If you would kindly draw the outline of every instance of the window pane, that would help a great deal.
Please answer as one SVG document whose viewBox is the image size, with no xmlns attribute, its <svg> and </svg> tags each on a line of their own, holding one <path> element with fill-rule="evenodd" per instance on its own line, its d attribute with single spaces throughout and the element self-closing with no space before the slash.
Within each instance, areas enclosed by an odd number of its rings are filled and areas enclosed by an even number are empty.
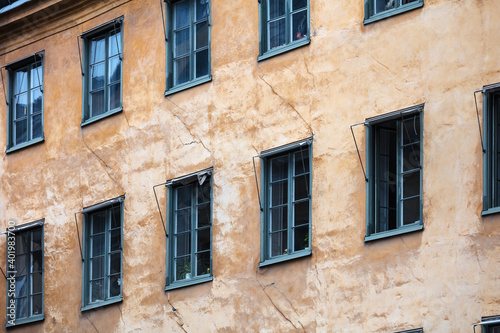
<svg viewBox="0 0 500 333">
<path fill-rule="evenodd" d="M 109 275 L 121 273 L 121 253 L 114 253 L 110 255 L 109 254 L 110 262 L 110 268 Z"/>
<path fill-rule="evenodd" d="M 196 19 L 197 21 L 202 19 L 208 16 L 209 8 L 209 0 L 197 0 L 195 1 L 196 5 Z"/>
<path fill-rule="evenodd" d="M 15 73 L 15 79 L 14 77 L 15 82 L 14 87 L 15 87 L 14 92 L 15 95 L 27 91 L 27 74 L 28 68 L 24 68 L 19 70 Z"/>
<path fill-rule="evenodd" d="M 15 104 L 16 114 L 15 112 L 16 117 L 14 118 L 18 119 L 27 116 L 27 92 L 22 94 L 15 97 Z"/>
<path fill-rule="evenodd" d="M 32 285 L 31 293 L 41 293 L 42 291 L 42 273 L 40 272 L 39 272 L 31 275 Z"/>
<path fill-rule="evenodd" d="M 411 197 L 412 196 L 419 195 L 420 193 L 420 173 L 418 170 L 417 172 L 413 172 L 408 174 L 403 175 L 403 198 Z"/>
<path fill-rule="evenodd" d="M 99 300 L 104 300 L 104 281 L 105 280 L 101 279 L 100 280 L 92 281 L 91 284 L 91 302 L 95 302 Z"/>
<path fill-rule="evenodd" d="M 110 57 L 118 54 L 121 53 L 121 48 L 122 50 L 121 43 L 121 32 L 119 31 L 114 31 L 110 33 L 109 44 L 109 55 Z"/>
<path fill-rule="evenodd" d="M 416 198 L 405 200 L 403 202 L 403 225 L 410 224 L 420 220 L 420 199 L 421 198 L 417 197 Z"/>
<path fill-rule="evenodd" d="M 307 0 L 293 0 L 292 3 L 292 10 L 295 11 L 298 9 L 303 8 L 307 6 Z"/>
<path fill-rule="evenodd" d="M 121 227 L 121 209 L 118 205 L 117 207 L 112 208 L 111 213 L 111 229 L 117 228 Z"/>
<path fill-rule="evenodd" d="M 91 261 L 91 271 L 92 269 L 91 276 L 90 274 L 92 280 L 97 279 L 104 277 L 104 257 L 99 257 L 97 258 L 93 258 Z"/>
<path fill-rule="evenodd" d="M 104 255 L 105 239 L 105 235 L 103 234 L 99 234 L 101 235 L 96 235 L 91 237 L 92 245 L 92 250 L 91 257 L 94 257 Z"/>
<path fill-rule="evenodd" d="M 287 156 L 283 156 L 281 157 L 275 158 L 271 160 L 271 179 L 273 182 L 279 180 L 286 179 L 288 176 L 288 158 Z"/>
<path fill-rule="evenodd" d="M 305 224 L 309 224 L 309 201 L 304 201 L 293 205 L 295 206 L 294 207 L 294 226 L 297 226 Z"/>
<path fill-rule="evenodd" d="M 198 206 L 198 227 L 210 226 L 210 203 L 209 203 Z"/>
<path fill-rule="evenodd" d="M 175 43 L 175 57 L 177 57 L 185 55 L 189 53 L 190 52 L 189 35 L 189 28 L 188 28 L 181 30 L 174 33 Z"/>
<path fill-rule="evenodd" d="M 382 12 L 386 10 L 391 9 L 395 7 L 395 1 L 397 0 L 375 0 L 376 6 L 376 13 Z"/>
<path fill-rule="evenodd" d="M 197 254 L 197 276 L 206 274 L 210 274 L 210 252 L 205 252 Z"/>
<path fill-rule="evenodd" d="M 379 219 L 378 228 L 375 232 L 379 232 L 396 229 L 397 228 L 396 213 L 396 209 L 392 208 L 386 208 L 380 207 L 379 210 Z"/>
<path fill-rule="evenodd" d="M 105 76 L 104 78 L 105 72 L 105 64 L 103 63 L 99 63 L 101 64 L 93 65 L 91 68 L 91 90 L 96 90 L 101 88 L 104 87 L 105 81 Z"/>
<path fill-rule="evenodd" d="M 282 181 L 277 183 L 271 184 L 271 206 L 275 206 L 285 204 L 288 202 L 288 181 Z"/>
<path fill-rule="evenodd" d="M 27 296 L 28 292 L 27 277 L 25 274 L 24 276 L 18 277 L 16 277 L 15 290 L 15 296 L 16 298 L 19 297 Z"/>
<path fill-rule="evenodd" d="M 202 203 L 206 202 L 210 202 L 210 181 L 208 177 L 203 184 L 204 185 L 199 186 L 198 189 L 198 197 L 197 199 L 199 204 Z"/>
<path fill-rule="evenodd" d="M 403 161 L 402 159 L 403 166 L 403 170 L 405 171 L 414 169 L 418 169 L 420 166 L 420 153 L 419 144 L 417 143 L 404 147 L 403 148 Z"/>
<path fill-rule="evenodd" d="M 273 19 L 277 17 L 281 16 L 285 14 L 285 0 L 267 0 L 268 2 L 268 7 L 269 19 Z"/>
<path fill-rule="evenodd" d="M 38 295 L 32 296 L 32 308 L 31 315 L 37 315 L 42 314 L 43 310 L 42 299 L 42 295 L 40 294 Z"/>
<path fill-rule="evenodd" d="M 307 12 L 308 11 L 304 10 L 299 12 L 292 15 L 292 27 L 291 31 L 292 35 L 292 41 L 299 40 L 306 37 L 308 33 L 307 28 Z"/>
<path fill-rule="evenodd" d="M 191 253 L 190 233 L 186 233 L 184 234 L 178 235 L 175 237 L 176 241 L 176 252 L 175 256 L 180 256 L 187 255 Z"/>
<path fill-rule="evenodd" d="M 186 208 L 191 206 L 191 187 L 189 186 L 184 186 L 176 189 L 177 197 L 177 209 L 179 209 Z"/>
<path fill-rule="evenodd" d="M 97 212 L 99 213 L 94 213 L 92 216 L 92 233 L 93 235 L 104 232 L 105 228 L 105 222 L 106 212 Z"/>
<path fill-rule="evenodd" d="M 121 79 L 121 61 L 118 57 L 114 57 L 109 59 L 109 71 L 108 73 L 109 83 L 111 83 L 122 80 Z"/>
<path fill-rule="evenodd" d="M 25 298 L 16 299 L 16 318 L 24 318 L 28 316 L 28 301 L 27 297 L 23 297 Z"/>
<path fill-rule="evenodd" d="M 409 118 L 404 119 L 404 121 L 402 121 L 402 128 L 403 144 L 405 145 L 410 143 L 414 143 L 420 141 L 420 119 L 419 115 L 416 115 Z"/>
<path fill-rule="evenodd" d="M 17 274 L 16 273 L 17 276 L 24 275 L 28 273 L 26 263 L 27 256 L 29 256 L 29 254 L 24 254 L 22 255 L 17 255 L 15 259 L 15 266 Z"/>
<path fill-rule="evenodd" d="M 175 23 L 175 28 L 177 29 L 186 26 L 190 24 L 190 6 L 189 1 L 183 1 L 175 3 L 174 7 Z"/>
<path fill-rule="evenodd" d="M 42 251 L 36 251 L 32 253 L 32 263 L 31 272 L 41 271 L 43 269 L 42 266 L 43 258 Z"/>
<path fill-rule="evenodd" d="M 96 116 L 101 114 L 105 112 L 104 107 L 104 90 L 102 90 L 95 92 L 91 93 L 91 106 L 92 116 Z"/>
<path fill-rule="evenodd" d="M 294 179 L 295 184 L 294 189 L 295 187 L 294 195 L 294 199 L 297 200 L 308 198 L 309 194 L 309 174 L 304 174 L 306 175 L 299 176 Z"/>
<path fill-rule="evenodd" d="M 283 232 L 272 233 L 271 236 L 271 257 L 287 254 L 288 250 L 287 249 L 287 231 L 281 231 Z"/>
<path fill-rule="evenodd" d="M 32 125 L 31 129 L 32 129 L 31 137 L 32 139 L 42 137 L 43 133 L 42 126 L 42 115 L 40 114 L 38 114 L 32 117 Z"/>
<path fill-rule="evenodd" d="M 16 234 L 16 238 L 15 251 L 16 255 L 21 254 L 27 253 L 30 249 L 29 244 L 29 234 L 27 233 L 21 233 L 17 235 Z M 16 259 L 17 261 L 17 256 Z"/>
<path fill-rule="evenodd" d="M 121 105 L 121 85 L 122 84 L 119 83 L 109 86 L 109 110 L 112 110 L 120 107 Z"/>
<path fill-rule="evenodd" d="M 188 56 L 174 61 L 174 74 L 175 84 L 181 84 L 186 82 L 189 81 L 190 76 L 189 63 L 189 56 Z"/>
<path fill-rule="evenodd" d="M 211 249 L 210 248 L 210 230 L 211 229 L 207 228 L 198 231 L 197 244 L 197 251 L 202 251 Z"/>
<path fill-rule="evenodd" d="M 121 292 L 121 287 L 120 289 L 121 281 L 120 275 L 114 275 L 109 278 L 109 296 L 112 297 L 119 296 Z"/>
<path fill-rule="evenodd" d="M 279 19 L 281 20 L 274 21 L 269 23 L 269 34 L 268 32 L 269 40 L 269 49 L 273 49 L 274 48 L 285 44 L 285 19 Z"/>
<path fill-rule="evenodd" d="M 307 147 L 306 149 L 302 149 L 301 151 L 294 153 L 294 160 L 295 166 L 294 175 L 299 175 L 303 173 L 308 173 L 309 171 L 309 150 Z"/>
<path fill-rule="evenodd" d="M 42 230 L 43 229 L 39 228 L 32 232 L 32 237 L 31 250 L 33 251 L 40 250 L 42 246 Z"/>
<path fill-rule="evenodd" d="M 208 45 L 208 30 L 209 32 L 208 25 L 208 21 L 203 21 L 203 22 L 196 24 L 196 49 L 198 49 L 204 47 Z"/>
<path fill-rule="evenodd" d="M 37 64 L 33 64 L 30 75 L 31 77 L 30 87 L 32 88 L 40 86 L 43 81 L 43 75 L 41 66 L 39 61 L 39 63 Z"/>
<path fill-rule="evenodd" d="M 309 247 L 309 226 L 303 226 L 294 229 L 294 251 L 299 251 L 305 249 Z"/>
<path fill-rule="evenodd" d="M 122 249 L 121 248 L 121 229 L 115 229 L 110 231 L 111 233 L 111 244 L 110 251 L 114 251 Z"/>
<path fill-rule="evenodd" d="M 271 231 L 276 231 L 280 230 L 287 229 L 288 221 L 287 208 L 286 206 L 284 207 L 273 208 L 270 210 L 271 214 Z"/>
<path fill-rule="evenodd" d="M 90 64 L 94 64 L 98 62 L 104 61 L 105 57 L 105 41 L 104 36 L 100 37 L 98 38 L 100 39 L 96 39 L 91 42 L 90 63 Z"/>
<path fill-rule="evenodd" d="M 179 258 L 175 260 L 176 281 L 177 280 L 183 280 L 181 279 L 191 278 L 191 268 L 190 259 L 189 257 L 185 257 L 183 258 Z"/>
<path fill-rule="evenodd" d="M 191 230 L 191 210 L 189 209 L 182 209 L 184 210 L 177 211 L 176 214 L 176 223 L 175 228 L 176 226 L 175 232 L 178 233 Z"/>
<path fill-rule="evenodd" d="M 15 122 L 15 132 L 16 144 L 19 144 L 27 141 L 27 119 L 26 119 L 19 121 Z"/>
<path fill-rule="evenodd" d="M 40 88 L 37 88 L 31 91 L 31 114 L 34 114 L 42 111 L 43 97 L 42 93 Z"/>
<path fill-rule="evenodd" d="M 207 75 L 208 75 L 208 49 L 206 49 L 206 50 L 198 52 L 195 54 L 196 60 L 196 78 L 201 77 Z"/>
</svg>

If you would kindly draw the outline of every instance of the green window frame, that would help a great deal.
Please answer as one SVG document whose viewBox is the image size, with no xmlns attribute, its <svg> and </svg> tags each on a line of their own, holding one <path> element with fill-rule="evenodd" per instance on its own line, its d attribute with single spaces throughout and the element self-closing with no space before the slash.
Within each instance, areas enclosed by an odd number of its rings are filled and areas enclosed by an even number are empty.
<svg viewBox="0 0 500 333">
<path fill-rule="evenodd" d="M 166 66 L 167 70 L 165 96 L 203 83 L 211 80 L 211 0 L 166 0 L 167 40 L 166 45 L 167 53 Z"/>
<path fill-rule="evenodd" d="M 500 122 L 500 86 L 497 85 L 483 87 L 483 126 L 484 130 L 483 137 L 484 146 L 483 157 L 483 208 L 482 215 L 486 215 L 500 212 Z"/>
<path fill-rule="evenodd" d="M 83 251 L 84 259 L 83 263 L 82 306 L 81 311 L 83 311 L 122 301 L 123 277 L 123 206 L 124 196 L 116 199 L 87 208 L 82 211 L 84 218 L 83 241 Z"/>
<path fill-rule="evenodd" d="M 44 319 L 44 220 L 40 220 L 16 227 L 14 230 L 7 229 L 7 309 L 7 314 L 6 327 L 10 327 L 42 320 Z"/>
<path fill-rule="evenodd" d="M 168 233 L 167 242 L 166 285 L 165 290 L 169 290 L 210 281 L 213 281 L 212 256 L 212 228 L 213 182 L 212 177 L 213 169 L 211 168 L 179 178 L 167 182 L 167 212 Z"/>
<path fill-rule="evenodd" d="M 311 255 L 312 179 L 312 137 L 308 139 L 265 151 L 261 153 L 261 182 L 262 186 L 261 193 L 262 200 L 261 227 L 261 260 L 258 267 L 270 265 L 275 263 L 306 256 Z"/>
<path fill-rule="evenodd" d="M 367 197 L 366 232 L 365 241 L 368 241 L 423 229 L 422 193 L 423 175 L 423 104 L 366 120 L 367 172 Z"/>
<path fill-rule="evenodd" d="M 259 34 L 260 48 L 258 60 L 263 60 L 278 54 L 286 52 L 310 43 L 310 0 L 261 0 L 259 3 Z"/>
<path fill-rule="evenodd" d="M 123 34 L 122 32 L 123 18 L 119 18 L 89 31 L 81 35 L 83 42 L 83 87 L 82 126 L 89 124 L 122 111 L 123 57 Z"/>
<path fill-rule="evenodd" d="M 423 333 L 423 329 L 421 328 L 417 329 L 413 329 L 404 331 L 396 332 L 397 333 Z"/>
<path fill-rule="evenodd" d="M 399 14 L 422 7 L 424 4 L 424 0 L 365 0 L 365 15 L 364 24 L 367 24 Z"/>
<path fill-rule="evenodd" d="M 8 73 L 8 97 L 7 130 L 7 153 L 44 141 L 43 118 L 44 101 L 43 84 L 44 53 L 41 52 L 6 66 Z"/>
</svg>

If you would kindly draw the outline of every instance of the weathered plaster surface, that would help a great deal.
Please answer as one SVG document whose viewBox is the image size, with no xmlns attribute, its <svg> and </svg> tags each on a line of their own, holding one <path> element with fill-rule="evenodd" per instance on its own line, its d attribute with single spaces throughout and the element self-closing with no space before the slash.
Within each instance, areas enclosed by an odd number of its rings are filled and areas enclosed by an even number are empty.
<svg viewBox="0 0 500 333">
<path fill-rule="evenodd" d="M 4 65 L 45 49 L 44 143 L 0 157 L 0 226 L 5 227 L 10 218 L 21 224 L 45 217 L 45 321 L 19 329 L 15 332 L 291 332 L 391 332 L 421 327 L 427 332 L 466 332 L 483 316 L 500 315 L 500 217 L 479 217 L 482 205 L 482 156 L 472 91 L 499 81 L 500 2 L 493 0 L 425 0 L 425 7 L 363 27 L 363 1 L 311 0 L 311 44 L 258 63 L 258 1 L 212 0 L 212 81 L 165 98 L 165 48 L 158 0 L 127 0 L 89 1 L 72 6 L 66 1 L 51 0 L 40 15 L 30 6 L 32 30 L 23 23 L 10 34 L 4 28 L 23 15 L 9 12 L 0 26 L 0 63 Z M 348 126 L 370 117 L 424 102 L 424 231 L 365 244 L 365 183 Z M 314 132 L 313 171 L 312 256 L 260 269 L 260 216 L 251 157 L 260 151 L 311 136 Z M 165 292 L 165 238 L 151 188 L 155 183 L 214 166 L 213 282 Z M 81 313 L 81 264 L 73 214 L 85 207 L 125 194 L 123 303 Z M 80 127 L 82 95 L 77 36 L 84 31 L 124 15 L 123 112 L 85 127 Z M 0 93 L 0 150 L 6 147 L 6 111 L 4 97 Z M 364 157 L 364 129 L 354 128 Z M 0 239 L 0 265 L 5 268 L 5 239 Z M 5 324 L 5 298 L 0 298 L 0 324 Z M 64 10 L 62 15 L 49 16 L 55 9 Z M 165 192 L 159 194 L 165 212 Z M 5 284 L 0 283 L 0 295 L 5 295 Z"/>
</svg>

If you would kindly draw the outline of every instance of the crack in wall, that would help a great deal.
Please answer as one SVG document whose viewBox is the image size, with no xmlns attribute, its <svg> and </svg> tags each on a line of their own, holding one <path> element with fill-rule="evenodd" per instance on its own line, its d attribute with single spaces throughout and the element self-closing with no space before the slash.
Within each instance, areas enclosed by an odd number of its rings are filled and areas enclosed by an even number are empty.
<svg viewBox="0 0 500 333">
<path fill-rule="evenodd" d="M 259 76 L 264 83 L 270 88 L 272 92 L 294 110 L 295 112 L 304 123 L 310 132 L 312 136 L 314 133 L 311 126 L 304 118 L 300 113 L 289 101 L 279 94 L 278 94 L 274 88 L 268 81 L 264 79 L 265 74 L 264 74 L 260 76 Z M 261 68 L 257 66 L 261 72 L 263 72 Z"/>
<path fill-rule="evenodd" d="M 84 319 L 87 319 L 96 331 L 97 332 L 99 333 L 99 331 L 93 323 L 88 317 L 87 315 L 83 316 L 86 318 Z"/>
<path fill-rule="evenodd" d="M 189 126 L 182 120 L 180 116 L 173 112 L 171 109 L 167 108 L 173 116 L 181 122 L 184 126 L 188 132 L 192 137 L 196 138 L 196 137 L 192 132 Z M 211 150 L 207 148 L 203 141 L 198 136 L 198 140 L 205 150 L 207 150 L 212 158 L 213 159 L 214 158 L 213 154 Z M 186 113 L 187 113 L 187 111 L 174 102 L 169 98 L 167 96 L 167 100 L 175 106 Z"/>
<path fill-rule="evenodd" d="M 121 308 L 122 304 L 119 304 L 118 307 L 120 314 L 120 318 L 125 328 L 125 323 L 123 317 L 122 309 Z"/>
<path fill-rule="evenodd" d="M 267 288 L 271 286 L 275 286 L 275 282 L 273 282 L 269 284 L 264 286 L 258 278 L 257 275 L 258 273 L 256 269 L 256 279 L 262 290 L 276 310 L 280 313 L 283 318 L 287 321 L 297 330 L 299 330 L 299 328 L 293 323 L 291 319 L 286 316 L 283 312 L 275 303 L 271 297 L 266 291 L 266 287 Z M 303 331 L 305 332 L 305 330 L 302 324 L 298 321 L 301 326 Z M 283 295 L 279 290 L 275 287 L 278 292 Z M 287 301 L 291 304 L 289 300 L 284 296 Z"/>
<path fill-rule="evenodd" d="M 371 55 L 369 56 L 373 59 L 379 64 L 385 68 L 394 75 L 396 75 L 390 68 L 381 62 Z"/>
<path fill-rule="evenodd" d="M 185 332 L 188 333 L 186 329 L 184 327 L 185 324 L 181 316 L 178 312 L 178 310 L 174 307 L 170 301 L 169 297 L 167 300 L 169 305 L 172 307 L 171 311 L 178 320 L 180 320 L 180 324 L 176 319 L 176 322 L 181 329 Z"/>
<path fill-rule="evenodd" d="M 110 179 L 117 185 L 121 188 L 123 193 L 125 193 L 125 191 L 122 185 L 118 182 L 114 176 L 114 172 L 113 174 L 112 169 L 93 149 L 91 149 L 85 141 L 83 131 L 82 133 L 82 141 L 88 150 L 105 166 L 104 170 L 107 174 Z M 110 172 L 107 170 L 110 169 L 113 176 L 111 176 Z"/>
</svg>

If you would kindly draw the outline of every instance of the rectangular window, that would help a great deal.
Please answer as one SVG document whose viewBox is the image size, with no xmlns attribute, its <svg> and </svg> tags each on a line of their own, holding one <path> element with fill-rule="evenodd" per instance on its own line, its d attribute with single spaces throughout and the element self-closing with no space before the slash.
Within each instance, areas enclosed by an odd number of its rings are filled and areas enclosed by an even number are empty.
<svg viewBox="0 0 500 333">
<path fill-rule="evenodd" d="M 168 221 L 167 256 L 167 290 L 213 280 L 212 258 L 212 169 L 197 173 L 167 182 L 168 212 Z"/>
<path fill-rule="evenodd" d="M 367 232 L 365 241 L 389 236 L 400 233 L 422 229 L 422 119 L 420 111 L 423 106 L 419 106 L 367 120 L 367 209 Z"/>
<path fill-rule="evenodd" d="M 259 5 L 260 11 L 260 53 L 259 60 L 284 52 L 309 43 L 310 39 L 309 14 L 309 0 L 261 0 Z"/>
<path fill-rule="evenodd" d="M 43 54 L 39 53 L 8 66 L 7 67 L 9 74 L 9 102 L 8 125 L 8 142 L 7 152 L 33 144 L 38 142 L 43 141 Z"/>
<path fill-rule="evenodd" d="M 262 161 L 262 203 L 263 207 L 262 220 L 261 261 L 260 266 L 311 254 L 311 191 L 312 139 L 307 140 L 261 153 Z"/>
<path fill-rule="evenodd" d="M 123 200 L 116 202 L 114 201 L 108 205 L 99 205 L 97 209 L 88 208 L 83 210 L 84 216 L 84 275 L 83 280 L 84 286 L 83 290 L 84 294 L 82 298 L 82 310 L 85 310 L 108 304 L 117 302 L 122 300 L 122 271 L 123 233 L 122 229 L 123 223 Z"/>
<path fill-rule="evenodd" d="M 418 8 L 423 6 L 423 0 L 365 0 L 365 17 L 364 24 L 365 24 L 405 12 L 413 9 Z"/>
<path fill-rule="evenodd" d="M 120 111 L 122 110 L 122 19 L 117 19 L 112 22 L 83 34 L 84 48 L 84 100 L 82 121 L 82 125 L 89 123 Z"/>
<path fill-rule="evenodd" d="M 483 97 L 483 121 L 485 150 L 483 154 L 483 215 L 491 213 L 500 212 L 500 123 L 500 89 L 497 88 L 489 89 L 485 87 Z"/>
<path fill-rule="evenodd" d="M 167 43 L 167 87 L 166 94 L 168 94 L 206 82 L 211 79 L 210 58 L 210 0 L 183 0 L 181 1 L 167 1 L 168 42 Z"/>
<path fill-rule="evenodd" d="M 43 303 L 44 293 L 44 285 L 43 281 L 44 277 L 44 268 L 43 221 L 38 221 L 20 227 L 12 232 L 7 233 L 7 296 L 8 301 L 7 308 L 7 327 L 40 320 L 44 319 L 44 307 Z M 9 280 L 12 276 L 13 280 Z"/>
</svg>

